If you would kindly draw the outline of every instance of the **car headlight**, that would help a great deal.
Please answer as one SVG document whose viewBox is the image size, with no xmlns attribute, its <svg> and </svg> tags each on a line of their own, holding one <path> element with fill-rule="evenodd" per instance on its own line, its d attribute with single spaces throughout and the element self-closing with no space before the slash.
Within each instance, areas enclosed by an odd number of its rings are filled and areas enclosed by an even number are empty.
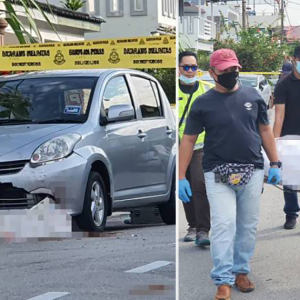
<svg viewBox="0 0 300 300">
<path fill-rule="evenodd" d="M 58 160 L 63 158 L 71 154 L 76 144 L 82 137 L 78 134 L 65 134 L 67 135 L 60 136 L 52 139 L 46 142 L 37 148 L 33 154 L 31 158 L 31 163 L 35 165 L 47 162 Z"/>
</svg>

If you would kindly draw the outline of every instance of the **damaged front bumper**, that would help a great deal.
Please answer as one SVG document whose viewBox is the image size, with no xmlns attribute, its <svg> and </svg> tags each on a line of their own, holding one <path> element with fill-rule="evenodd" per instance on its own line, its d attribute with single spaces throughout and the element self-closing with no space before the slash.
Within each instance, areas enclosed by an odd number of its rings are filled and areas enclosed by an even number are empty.
<svg viewBox="0 0 300 300">
<path fill-rule="evenodd" d="M 52 198 L 62 209 L 66 209 L 69 214 L 74 215 L 80 214 L 82 210 L 86 185 L 90 168 L 87 164 L 87 161 L 76 153 L 72 153 L 69 157 L 53 162 L 47 163 L 37 167 L 32 167 L 29 162 L 25 162 L 23 167 L 17 173 L 7 172 L 0 172 L 0 210 L 30 208 L 41 201 L 46 197 Z M 3 164 L 9 164 L 9 162 L 0 162 L 0 171 Z"/>
</svg>

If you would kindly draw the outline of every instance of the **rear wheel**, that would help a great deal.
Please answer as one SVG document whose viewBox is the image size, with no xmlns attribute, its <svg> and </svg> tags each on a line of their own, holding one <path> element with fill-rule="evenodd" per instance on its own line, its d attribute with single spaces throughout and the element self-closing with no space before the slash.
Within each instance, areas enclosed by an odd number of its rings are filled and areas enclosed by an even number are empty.
<svg viewBox="0 0 300 300">
<path fill-rule="evenodd" d="M 171 187 L 170 198 L 167 202 L 159 206 L 160 214 L 162 219 L 164 223 L 168 225 L 172 225 L 176 224 L 176 191 L 175 176 L 173 176 L 172 185 Z"/>
<path fill-rule="evenodd" d="M 104 231 L 107 217 L 107 213 L 108 205 L 106 189 L 102 178 L 99 173 L 92 171 L 89 176 L 86 189 L 85 196 L 82 213 L 78 216 L 74 218 L 78 226 L 81 229 L 85 231 L 98 232 Z"/>
</svg>

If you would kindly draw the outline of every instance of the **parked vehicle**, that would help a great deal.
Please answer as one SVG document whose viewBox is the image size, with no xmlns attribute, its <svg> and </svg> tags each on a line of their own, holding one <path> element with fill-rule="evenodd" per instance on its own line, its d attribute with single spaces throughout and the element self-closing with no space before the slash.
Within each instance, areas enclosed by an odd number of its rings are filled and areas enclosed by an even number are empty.
<svg viewBox="0 0 300 300">
<path fill-rule="evenodd" d="M 254 87 L 259 93 L 261 95 L 265 102 L 268 106 L 269 107 L 270 102 L 272 99 L 272 92 L 271 87 L 264 75 L 252 75 L 240 74 L 239 77 L 241 84 Z M 206 75 L 203 75 L 198 79 L 212 83 L 215 83 L 213 79 L 211 78 L 209 74 L 204 74 Z"/>
<path fill-rule="evenodd" d="M 274 94 L 275 87 L 279 79 L 279 75 L 269 75 L 267 79 L 271 87 L 272 94 Z"/>
<path fill-rule="evenodd" d="M 118 69 L 120 70 L 83 70 L 38 72 L 0 78 L 0 210 L 31 208 L 47 196 L 52 198 L 58 204 L 72 215 L 81 229 L 91 231 L 104 231 L 107 217 L 114 211 L 129 211 L 136 207 L 149 206 L 159 206 L 162 219 L 167 224 L 175 224 L 175 147 L 176 128 L 175 119 L 167 98 L 159 82 L 151 76 L 139 71 Z"/>
</svg>

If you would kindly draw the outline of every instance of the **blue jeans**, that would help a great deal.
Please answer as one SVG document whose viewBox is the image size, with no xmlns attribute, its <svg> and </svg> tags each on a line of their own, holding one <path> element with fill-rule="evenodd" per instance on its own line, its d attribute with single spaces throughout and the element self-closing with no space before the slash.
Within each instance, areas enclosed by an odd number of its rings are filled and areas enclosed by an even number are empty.
<svg viewBox="0 0 300 300">
<path fill-rule="evenodd" d="M 240 273 L 248 274 L 250 271 L 249 261 L 253 254 L 255 246 L 256 232 L 259 216 L 260 197 L 262 192 L 264 171 L 259 169 L 255 171 L 251 179 L 247 185 L 238 187 L 232 188 L 225 184 L 215 182 L 215 176 L 213 172 L 205 172 L 206 189 L 210 206 L 211 218 L 211 254 L 213 262 L 213 268 L 211 272 L 211 277 L 216 285 L 234 285 L 235 279 L 235 274 Z"/>
<path fill-rule="evenodd" d="M 287 218 L 297 218 L 298 216 L 297 212 L 299 212 L 300 210 L 298 202 L 298 197 L 297 192 L 294 191 L 287 186 L 283 186 L 284 190 L 284 201 L 285 199 L 284 211 L 286 215 Z"/>
</svg>

